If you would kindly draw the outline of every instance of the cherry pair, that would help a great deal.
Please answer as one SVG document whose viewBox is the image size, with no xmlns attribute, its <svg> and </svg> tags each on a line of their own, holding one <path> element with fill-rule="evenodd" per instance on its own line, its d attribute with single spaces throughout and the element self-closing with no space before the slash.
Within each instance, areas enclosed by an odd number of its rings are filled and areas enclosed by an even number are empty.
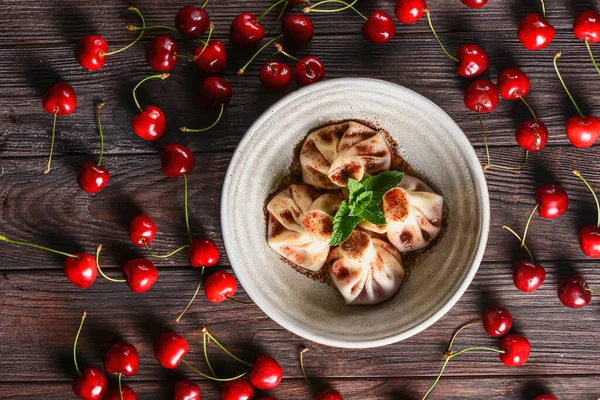
<svg viewBox="0 0 600 400">
<path fill-rule="evenodd" d="M 525 48 L 529 50 L 539 50 L 548 46 L 553 40 L 555 36 L 555 28 L 546 19 L 546 12 L 544 0 L 540 0 L 542 8 L 542 14 L 535 12 L 526 15 L 520 23 L 518 29 L 518 38 Z"/>
<path fill-rule="evenodd" d="M 123 386 L 121 382 L 123 376 L 131 377 L 137 373 L 139 365 L 139 358 L 137 350 L 132 344 L 125 342 L 119 342 L 110 346 L 105 356 L 104 363 L 104 368 L 108 374 L 118 374 L 118 387 L 107 390 L 104 400 L 133 400 L 137 399 L 135 392 L 128 386 Z"/>
<path fill-rule="evenodd" d="M 310 350 L 307 348 L 303 348 L 300 352 L 300 364 L 302 373 L 305 380 L 309 386 L 313 391 L 316 395 L 315 400 L 343 400 L 343 398 L 339 391 L 332 388 L 326 388 L 322 390 L 318 391 L 311 383 L 307 376 L 305 371 L 303 357 L 304 353 L 308 352 Z"/>
<path fill-rule="evenodd" d="M 57 116 L 61 116 L 70 115 L 75 110 L 77 101 L 75 92 L 72 86 L 64 82 L 58 82 L 49 87 L 46 91 L 42 99 L 42 106 L 46 112 L 53 115 L 53 121 L 51 139 L 51 144 L 49 156 L 44 173 L 47 174 L 50 172 L 52 158 L 55 139 L 56 124 Z"/>
</svg>

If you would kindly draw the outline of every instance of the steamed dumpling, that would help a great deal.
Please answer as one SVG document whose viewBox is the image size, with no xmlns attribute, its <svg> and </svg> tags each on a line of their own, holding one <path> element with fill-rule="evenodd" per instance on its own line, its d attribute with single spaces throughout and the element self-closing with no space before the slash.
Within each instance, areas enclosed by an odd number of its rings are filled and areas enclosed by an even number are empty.
<svg viewBox="0 0 600 400">
<path fill-rule="evenodd" d="M 356 229 L 347 240 L 339 246 L 331 250 L 328 259 L 329 272 L 332 281 L 344 298 L 346 303 L 352 305 L 374 305 L 389 299 L 397 293 L 402 283 L 405 273 L 401 259 L 401 254 L 390 243 L 376 238 L 372 238 L 366 233 Z"/>
<path fill-rule="evenodd" d="M 342 199 L 340 193 L 328 193 L 321 196 L 307 185 L 291 185 L 278 194 L 267 204 L 268 216 L 268 245 L 286 259 L 303 268 L 313 271 L 319 271 L 326 261 L 330 250 L 329 243 L 333 228 L 333 222 L 332 217 L 338 209 Z"/>
<path fill-rule="evenodd" d="M 377 173 L 389 170 L 391 161 L 391 153 L 384 136 L 380 133 L 358 122 L 350 121 L 326 126 L 310 133 L 302 146 L 300 157 L 303 179 L 305 183 L 319 188 L 334 189 L 347 186 L 349 177 L 358 181 Z"/>
<path fill-rule="evenodd" d="M 391 189 L 383 196 L 383 211 L 388 222 L 386 228 L 388 240 L 402 253 L 418 250 L 427 246 L 439 234 L 441 226 L 443 203 L 443 197 L 437 194 L 422 181 L 414 177 L 405 175 L 398 187 Z"/>
</svg>

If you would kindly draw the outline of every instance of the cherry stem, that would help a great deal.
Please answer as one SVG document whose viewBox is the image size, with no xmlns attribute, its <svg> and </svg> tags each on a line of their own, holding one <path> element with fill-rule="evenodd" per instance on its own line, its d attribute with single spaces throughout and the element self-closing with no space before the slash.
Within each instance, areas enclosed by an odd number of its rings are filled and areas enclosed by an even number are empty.
<svg viewBox="0 0 600 400">
<path fill-rule="evenodd" d="M 170 257 L 185 249 L 190 247 L 190 245 L 188 244 L 181 246 L 171 252 L 164 255 L 160 255 L 153 252 L 149 249 L 149 247 L 146 242 L 144 238 L 143 241 L 145 247 L 147 251 L 150 255 L 151 256 L 158 259 L 165 259 Z"/>
<path fill-rule="evenodd" d="M 118 385 L 120 396 L 120 400 L 123 400 L 122 382 L 122 373 L 119 373 L 118 376 Z"/>
<path fill-rule="evenodd" d="M 202 267 L 200 278 L 195 292 L 191 299 L 184 309 L 179 315 L 176 319 L 176 322 L 180 322 L 181 319 L 195 300 L 197 296 L 202 285 L 202 278 L 204 273 L 205 267 Z"/>
<path fill-rule="evenodd" d="M 43 246 L 26 242 L 18 241 L 10 239 L 3 235 L 0 235 L 0 241 L 2 241 L 18 245 L 31 247 L 57 254 L 76 259 L 79 259 L 79 257 L 75 255 L 68 253 L 56 250 Z"/>
<path fill-rule="evenodd" d="M 529 153 L 527 150 L 525 153 L 525 158 L 522 164 L 515 167 L 511 167 L 493 164 L 491 163 L 491 159 L 490 154 L 486 131 L 484 125 L 481 114 L 481 107 L 477 108 L 478 113 L 478 117 L 481 127 L 485 146 L 487 162 L 483 167 L 483 170 L 486 171 L 491 168 L 513 171 L 514 170 L 519 170 L 523 168 L 526 164 L 528 160 Z"/>
<path fill-rule="evenodd" d="M 595 192 L 591 186 L 583 176 L 578 170 L 573 170 L 573 174 L 580 178 L 588 188 L 592 194 L 596 203 L 598 215 L 597 220 L 597 227 L 600 228 L 600 204 L 597 196 Z"/>
<path fill-rule="evenodd" d="M 521 241 L 521 247 L 524 247 L 525 245 L 525 241 L 529 228 L 529 226 L 533 216 L 539 207 L 539 203 L 536 203 L 535 207 L 532 210 L 527 220 L 526 224 Z"/>
<path fill-rule="evenodd" d="M 255 20 L 255 23 L 259 23 L 261 19 L 265 17 L 270 11 L 278 5 L 284 2 L 286 2 L 289 0 L 278 0 L 273 4 L 261 15 Z"/>
<path fill-rule="evenodd" d="M 208 46 L 210 42 L 211 37 L 214 29 L 214 25 L 211 23 L 210 22 L 209 29 L 209 33 L 207 37 L 206 41 L 199 39 L 202 44 L 203 44 L 203 48 L 201 52 L 196 56 L 192 58 L 192 61 L 194 61 L 198 59 L 201 56 Z"/>
<path fill-rule="evenodd" d="M 456 338 L 460 332 L 469 327 L 478 325 L 482 325 L 482 323 L 480 320 L 476 320 L 465 324 L 458 329 L 453 335 L 447 349 L 446 354 L 451 354 L 452 347 Z"/>
<path fill-rule="evenodd" d="M 588 287 L 586 290 L 594 294 L 600 295 L 600 291 L 592 289 Z"/>
<path fill-rule="evenodd" d="M 430 15 L 430 11 L 426 9 L 423 11 L 426 13 L 428 22 L 431 30 L 438 43 L 443 51 L 449 58 L 458 63 L 460 60 L 456 57 L 452 56 L 445 48 L 442 43 L 433 26 Z"/>
<path fill-rule="evenodd" d="M 535 121 L 537 121 L 537 117 L 533 110 L 529 104 L 525 99 L 525 98 L 519 95 L 518 96 L 518 97 L 528 109 L 532 116 Z"/>
<path fill-rule="evenodd" d="M 291 55 L 283 50 L 283 48 L 281 44 L 274 42 L 274 46 L 277 50 L 277 52 L 273 54 L 277 54 L 279 53 L 295 61 L 303 64 L 307 69 L 310 74 L 313 74 L 313 72 L 309 65 L 300 59 Z"/>
<path fill-rule="evenodd" d="M 502 229 L 505 229 L 512 233 L 519 241 L 522 241 L 521 237 L 511 228 L 503 224 Z M 525 249 L 528 254 L 530 258 L 531 262 L 534 262 L 533 254 L 532 253 L 529 249 L 526 244 L 523 243 L 522 246 Z"/>
<path fill-rule="evenodd" d="M 590 47 L 588 38 L 586 38 L 585 41 L 586 46 L 592 62 L 598 73 L 600 73 L 600 69 L 597 64 L 593 55 L 591 47 Z"/>
<path fill-rule="evenodd" d="M 100 135 L 101 145 L 99 159 L 97 165 L 99 167 L 101 166 L 104 149 L 104 138 L 103 131 L 101 123 L 101 109 L 105 104 L 106 103 L 102 102 L 97 106 L 97 121 Z"/>
<path fill-rule="evenodd" d="M 275 22 L 268 32 L 267 35 L 271 34 L 271 33 L 276 27 L 280 22 L 289 4 L 289 0 L 287 1 L 286 1 L 281 9 L 279 14 Z"/>
<path fill-rule="evenodd" d="M 309 7 L 306 7 L 304 10 L 305 13 L 309 12 L 328 13 L 333 13 L 337 12 L 342 11 L 349 8 L 356 12 L 357 14 L 365 20 L 368 18 L 366 17 L 353 6 L 358 1 L 356 0 L 351 3 L 348 3 L 344 1 L 340 0 L 324 0 L 317 3 Z M 341 8 L 333 10 L 326 10 L 328 9 L 320 10 L 314 8 L 327 3 L 338 3 L 346 5 Z"/>
<path fill-rule="evenodd" d="M 81 331 L 84 323 L 84 321 L 87 315 L 86 311 L 83 311 L 81 318 L 80 324 L 76 335 L 74 340 L 73 349 L 73 358 L 76 371 L 79 376 L 81 376 L 82 375 L 78 365 L 77 360 L 76 350 L 79 337 Z"/>
<path fill-rule="evenodd" d="M 543 19 L 546 19 L 546 10 L 544 0 L 540 0 L 542 8 L 542 13 Z"/>
<path fill-rule="evenodd" d="M 184 207 L 185 221 L 189 239 L 189 243 L 191 244 L 193 240 L 189 222 L 188 201 L 188 185 L 187 174 L 183 176 L 184 180 Z"/>
<path fill-rule="evenodd" d="M 58 111 L 58 107 L 57 107 L 53 115 L 53 121 L 51 139 L 51 144 L 49 156 L 48 161 L 46 167 L 44 171 L 44 174 L 48 174 L 50 171 L 54 145 L 55 139 L 56 122 L 57 118 Z"/>
<path fill-rule="evenodd" d="M 523 163 L 518 166 L 514 167 L 511 167 L 494 164 L 489 164 L 485 166 L 484 167 L 484 171 L 489 170 L 487 169 L 493 168 L 511 171 L 520 170 L 524 168 L 524 167 L 527 163 L 529 155 L 529 151 L 526 151 Z"/>
<path fill-rule="evenodd" d="M 106 279 L 112 282 L 119 283 L 125 283 L 128 281 L 125 279 L 116 279 L 108 277 L 102 270 L 100 267 L 99 260 L 99 256 L 102 249 L 102 244 L 101 244 L 97 247 L 96 254 L 96 265 L 99 273 Z"/>
<path fill-rule="evenodd" d="M 250 371 L 249 369 L 242 373 L 237 376 L 236 376 L 229 378 L 219 378 L 208 375 L 203 373 L 197 369 L 192 365 L 185 359 L 182 359 L 181 362 L 187 366 L 193 371 L 203 377 L 207 379 L 219 382 L 233 381 L 234 380 L 239 379 L 243 377 Z"/>
<path fill-rule="evenodd" d="M 557 64 L 557 59 L 561 57 L 562 54 L 561 51 L 557 51 L 554 57 L 553 61 L 555 70 L 563 87 L 571 101 L 575 107 L 578 113 L 582 119 L 585 119 L 585 117 L 581 111 L 567 87 L 559 71 Z"/>
<path fill-rule="evenodd" d="M 311 383 L 308 378 L 305 371 L 303 359 L 303 354 L 309 351 L 309 349 L 305 347 L 301 350 L 299 355 L 301 370 L 304 378 L 307 383 L 312 390 L 316 393 L 316 390 Z"/>
<path fill-rule="evenodd" d="M 216 120 L 209 126 L 204 128 L 196 129 L 187 128 L 186 126 L 181 127 L 180 130 L 182 132 L 196 132 L 196 133 L 200 132 L 204 132 L 209 130 L 216 126 L 220 120 L 223 114 L 224 110 L 225 104 L 221 104 L 221 106 L 219 114 Z"/>
<path fill-rule="evenodd" d="M 138 101 L 136 96 L 136 92 L 139 86 L 146 81 L 152 79 L 157 79 L 159 78 L 163 80 L 168 78 L 170 75 L 167 73 L 161 73 L 163 74 L 158 74 L 149 76 L 141 80 L 134 88 L 132 92 L 134 101 L 137 107 L 140 111 L 140 112 L 144 112 L 140 105 Z"/>
<path fill-rule="evenodd" d="M 104 56 L 114 55 L 115 54 L 119 53 L 128 49 L 134 45 L 141 39 L 144 34 L 144 30 L 146 26 L 145 20 L 142 14 L 137 7 L 129 7 L 128 10 L 136 12 L 140 18 L 142 22 L 142 28 L 140 33 L 136 39 L 129 44 L 124 47 L 120 49 L 105 53 Z"/>
<path fill-rule="evenodd" d="M 177 29 L 173 27 L 164 25 L 155 25 L 149 26 L 139 27 L 132 25 L 128 25 L 127 24 L 126 29 L 132 31 L 145 31 L 149 30 L 162 29 L 174 31 L 177 31 Z"/>
<path fill-rule="evenodd" d="M 205 0 L 205 1 L 201 7 L 203 9 L 206 7 L 209 2 L 209 0 Z"/>
<path fill-rule="evenodd" d="M 218 341 L 216 339 L 208 330 L 206 327 L 203 327 L 202 331 L 223 351 L 231 358 L 246 366 L 250 367 L 254 366 L 252 364 L 239 358 L 234 355 L 229 351 Z"/>
<path fill-rule="evenodd" d="M 255 303 L 251 301 L 243 301 L 236 299 L 235 299 L 231 297 L 225 297 L 229 300 L 233 302 L 245 305 L 254 305 Z"/>
<path fill-rule="evenodd" d="M 263 45 L 249 60 L 243 67 L 238 70 L 238 75 L 243 75 L 246 69 L 259 54 L 267 47 L 283 37 L 284 35 L 282 34 L 278 36 L 273 38 Z"/>
<path fill-rule="evenodd" d="M 203 350 L 205 358 L 206 363 L 213 376 L 217 377 L 216 373 L 215 373 L 213 368 L 209 360 L 208 354 L 207 351 L 207 335 L 205 331 L 203 334 Z"/>
</svg>

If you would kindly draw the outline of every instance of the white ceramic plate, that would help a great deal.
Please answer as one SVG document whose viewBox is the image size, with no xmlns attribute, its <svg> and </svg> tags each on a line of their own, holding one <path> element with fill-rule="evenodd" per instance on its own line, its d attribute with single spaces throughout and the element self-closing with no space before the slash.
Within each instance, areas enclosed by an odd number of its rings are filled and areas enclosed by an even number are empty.
<svg viewBox="0 0 600 400">
<path fill-rule="evenodd" d="M 489 198 L 484 175 L 477 156 L 463 132 L 445 112 L 426 98 L 406 88 L 380 80 L 357 78 L 343 78 L 318 83 L 289 94 L 264 112 L 249 129 L 237 148 L 226 173 L 221 200 L 221 222 L 225 248 L 235 274 L 250 297 L 269 317 L 290 331 L 309 340 L 336 347 L 359 348 L 382 346 L 405 339 L 422 331 L 438 320 L 456 303 L 472 281 L 484 253 L 489 229 Z M 400 291 L 394 298 L 378 306 L 347 306 L 335 288 L 312 280 L 295 271 L 268 247 L 266 240 L 266 223 L 263 211 L 265 200 L 289 170 L 295 146 L 313 129 L 331 121 L 357 119 L 373 123 L 388 131 L 399 145 L 402 155 L 419 175 L 423 176 L 437 192 L 443 194 L 447 215 L 447 228 L 436 245 L 420 257 Z"/>
</svg>

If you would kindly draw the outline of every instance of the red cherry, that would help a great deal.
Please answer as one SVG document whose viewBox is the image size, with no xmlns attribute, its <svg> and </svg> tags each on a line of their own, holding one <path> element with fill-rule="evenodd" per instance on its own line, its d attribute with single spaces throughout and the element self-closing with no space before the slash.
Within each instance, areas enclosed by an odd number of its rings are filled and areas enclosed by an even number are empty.
<svg viewBox="0 0 600 400">
<path fill-rule="evenodd" d="M 121 374 L 127 376 L 132 376 L 137 373 L 139 365 L 139 356 L 135 346 L 126 342 L 119 342 L 110 346 L 104 358 L 104 369 L 110 374 Z"/>
<path fill-rule="evenodd" d="M 164 148 L 161 154 L 161 166 L 166 176 L 170 178 L 176 178 L 187 174 L 195 167 L 195 158 L 190 150 L 185 146 L 178 144 L 170 144 Z"/>
<path fill-rule="evenodd" d="M 202 72 L 207 75 L 219 75 L 223 73 L 227 66 L 227 53 L 224 44 L 218 40 L 211 40 L 205 48 L 204 45 L 195 47 L 194 52 L 194 65 Z"/>
<path fill-rule="evenodd" d="M 475 112 L 487 113 L 493 111 L 497 106 L 499 98 L 497 89 L 495 85 L 492 81 L 484 79 L 477 79 L 470 84 L 465 90 L 464 101 L 466 107 Z"/>
<path fill-rule="evenodd" d="M 362 26 L 362 34 L 365 39 L 374 44 L 383 44 L 388 42 L 396 35 L 396 28 L 392 19 L 386 12 L 379 10 L 374 10 Z"/>
<path fill-rule="evenodd" d="M 252 386 L 245 380 L 240 378 L 234 380 L 225 382 L 224 386 L 222 391 L 221 400 L 254 400 L 254 390 Z"/>
<path fill-rule="evenodd" d="M 149 106 L 144 110 L 132 118 L 132 126 L 135 133 L 141 138 L 150 141 L 154 141 L 160 139 L 164 134 L 166 127 L 166 120 L 162 111 L 157 106 Z"/>
<path fill-rule="evenodd" d="M 237 291 L 238 288 L 237 283 L 233 275 L 225 271 L 218 271 L 208 276 L 204 284 L 204 291 L 207 298 L 211 303 L 217 304 L 221 303 L 227 299 L 233 297 Z"/>
<path fill-rule="evenodd" d="M 549 45 L 553 41 L 555 34 L 555 28 L 543 18 L 541 14 L 535 12 L 527 15 L 521 22 L 518 28 L 518 38 L 527 50 L 539 50 Z"/>
<path fill-rule="evenodd" d="M 277 61 L 267 61 L 261 68 L 259 75 L 262 84 L 268 89 L 274 91 L 285 91 L 290 85 L 292 78 L 291 68 L 287 64 Z"/>
<path fill-rule="evenodd" d="M 149 260 L 141 258 L 128 261 L 123 268 L 123 276 L 126 280 L 132 292 L 137 293 L 146 292 L 154 285 L 158 278 L 158 271 L 154 264 Z"/>
<path fill-rule="evenodd" d="M 89 193 L 95 193 L 100 191 L 106 187 L 109 181 L 110 175 L 108 170 L 102 167 L 101 167 L 90 161 L 83 163 L 77 177 L 77 181 L 81 189 Z"/>
<path fill-rule="evenodd" d="M 563 305 L 570 308 L 582 308 L 586 306 L 590 303 L 592 295 L 584 278 L 579 275 L 572 275 L 561 282 L 558 288 L 558 298 Z"/>
<path fill-rule="evenodd" d="M 463 2 L 462 3 L 471 8 L 481 8 L 486 5 L 488 0 L 460 0 Z"/>
<path fill-rule="evenodd" d="M 544 148 L 548 140 L 548 131 L 545 125 L 540 121 L 532 119 L 523 122 L 519 125 L 515 133 L 517 143 L 524 149 L 531 152 L 536 152 Z"/>
<path fill-rule="evenodd" d="M 508 310 L 502 307 L 495 307 L 487 310 L 483 313 L 482 320 L 483 326 L 485 330 L 490 336 L 495 337 L 501 337 L 507 334 L 510 330 L 512 326 L 512 319 L 511 315 Z"/>
<path fill-rule="evenodd" d="M 189 5 L 180 9 L 177 14 L 175 20 L 175 28 L 181 33 L 186 36 L 193 37 L 197 37 L 206 32 L 210 24 L 210 19 L 208 13 L 203 8 Z"/>
<path fill-rule="evenodd" d="M 102 400 L 105 391 L 108 385 L 107 379 L 100 369 L 92 367 L 86 367 L 82 372 L 82 373 L 72 384 L 72 390 L 80 399 L 87 400 Z"/>
<path fill-rule="evenodd" d="M 154 354 L 158 361 L 164 368 L 173 369 L 177 367 L 183 358 L 188 353 L 189 347 L 187 342 L 184 338 L 177 334 L 172 332 L 166 332 L 157 336 L 154 343 Z"/>
<path fill-rule="evenodd" d="M 63 82 L 59 82 L 52 85 L 45 93 L 42 99 L 42 104 L 45 111 L 50 114 L 56 114 L 60 116 L 72 114 L 76 107 L 76 95 L 74 90 L 71 85 Z"/>
<path fill-rule="evenodd" d="M 137 216 L 132 220 L 130 224 L 129 235 L 131 242 L 136 246 L 140 247 L 144 247 L 144 242 L 148 245 L 150 245 L 154 238 L 156 234 L 157 229 L 155 224 L 149 216 L 141 214 Z"/>
<path fill-rule="evenodd" d="M 579 242 L 582 252 L 587 256 L 593 258 L 600 258 L 600 228 L 596 225 L 588 225 L 581 229 L 579 233 Z"/>
<path fill-rule="evenodd" d="M 567 137 L 574 146 L 578 148 L 588 148 L 594 144 L 600 136 L 600 121 L 597 117 L 591 116 L 574 116 L 569 118 L 566 124 L 566 129 Z"/>
<path fill-rule="evenodd" d="M 137 400 L 137 396 L 135 392 L 127 385 L 122 385 L 122 398 L 118 387 L 109 388 L 104 396 L 103 400 Z"/>
<path fill-rule="evenodd" d="M 579 39 L 583 41 L 587 41 L 590 43 L 597 43 L 600 39 L 600 14 L 593 10 L 587 10 L 580 13 L 576 18 L 574 22 L 573 27 L 574 35 Z"/>
<path fill-rule="evenodd" d="M 547 184 L 539 187 L 536 191 L 536 198 L 538 205 L 539 203 L 538 213 L 542 218 L 551 219 L 557 218 L 567 210 L 568 206 L 568 196 L 565 190 L 560 186 L 553 184 Z"/>
<path fill-rule="evenodd" d="M 97 266 L 95 257 L 86 253 L 76 253 L 77 259 L 72 257 L 66 257 L 64 265 L 64 271 L 69 281 L 81 288 L 85 289 L 91 286 L 95 282 L 97 275 Z"/>
<path fill-rule="evenodd" d="M 513 272 L 513 281 L 516 287 L 520 290 L 528 293 L 533 292 L 541 286 L 545 279 L 546 273 L 545 268 L 541 265 L 528 260 L 519 260 Z"/>
<path fill-rule="evenodd" d="M 108 52 L 108 44 L 103 37 L 95 35 L 88 35 L 79 40 L 75 48 L 75 56 L 80 65 L 87 70 L 99 70 L 104 65 L 106 58 L 105 54 Z"/>
<path fill-rule="evenodd" d="M 405 24 L 412 24 L 416 22 L 422 18 L 427 8 L 427 3 L 423 0 L 397 0 L 395 8 L 395 14 L 398 19 Z"/>
<path fill-rule="evenodd" d="M 318 82 L 324 79 L 325 74 L 325 70 L 323 65 L 320 59 L 313 56 L 309 56 L 304 58 L 299 62 L 296 65 L 294 69 L 294 76 L 296 80 L 300 86 L 306 86 L 310 84 Z"/>
<path fill-rule="evenodd" d="M 543 394 L 538 396 L 537 396 L 532 400 L 556 400 L 558 399 L 554 396 L 549 394 Z"/>
<path fill-rule="evenodd" d="M 176 383 L 174 390 L 174 400 L 200 400 L 200 387 L 194 382 L 190 380 L 181 380 Z"/>
<path fill-rule="evenodd" d="M 203 107 L 209 110 L 219 110 L 222 105 L 228 105 L 232 95 L 232 91 L 231 87 L 226 80 L 218 77 L 210 77 L 205 79 L 202 85 L 200 96 L 200 101 Z"/>
<path fill-rule="evenodd" d="M 287 15 L 282 21 L 282 30 L 286 43 L 294 47 L 299 47 L 309 42 L 314 37 L 314 27 L 312 21 L 307 17 L 303 15 Z"/>
<path fill-rule="evenodd" d="M 238 15 L 232 22 L 230 28 L 229 37 L 230 41 L 236 45 L 245 46 L 258 44 L 265 36 L 264 29 L 257 21 L 257 17 L 251 13 L 246 12 Z"/>
<path fill-rule="evenodd" d="M 488 56 L 484 49 L 473 44 L 468 44 L 460 47 L 457 54 L 459 61 L 457 65 L 457 73 L 462 77 L 468 78 L 478 76 L 486 70 L 488 66 Z"/>
<path fill-rule="evenodd" d="M 273 389 L 280 384 L 282 377 L 282 370 L 278 362 L 273 358 L 263 354 L 257 358 L 249 374 L 248 379 L 251 385 L 258 389 L 265 390 Z"/>
<path fill-rule="evenodd" d="M 145 58 L 149 65 L 154 69 L 161 72 L 167 72 L 173 69 L 177 63 L 178 59 L 177 55 L 178 49 L 177 43 L 173 37 L 166 35 L 158 35 L 149 42 L 148 43 L 145 50 Z"/>
<path fill-rule="evenodd" d="M 510 334 L 501 339 L 499 346 L 500 349 L 505 351 L 505 353 L 499 353 L 500 360 L 508 367 L 515 367 L 523 365 L 527 360 L 530 354 L 530 343 L 525 337 L 515 334 Z"/>
<path fill-rule="evenodd" d="M 505 100 L 517 100 L 527 95 L 530 90 L 530 81 L 527 75 L 518 68 L 508 68 L 501 71 L 498 77 L 497 84 L 499 93 Z"/>
<path fill-rule="evenodd" d="M 220 258 L 218 249 L 214 241 L 204 238 L 196 239 L 191 243 L 188 254 L 190 265 L 194 267 L 208 267 L 216 265 L 219 261 Z"/>
<path fill-rule="evenodd" d="M 316 400 L 343 400 L 343 398 L 341 394 L 336 390 L 331 388 L 327 388 L 318 393 L 317 397 L 316 395 Z"/>
</svg>

